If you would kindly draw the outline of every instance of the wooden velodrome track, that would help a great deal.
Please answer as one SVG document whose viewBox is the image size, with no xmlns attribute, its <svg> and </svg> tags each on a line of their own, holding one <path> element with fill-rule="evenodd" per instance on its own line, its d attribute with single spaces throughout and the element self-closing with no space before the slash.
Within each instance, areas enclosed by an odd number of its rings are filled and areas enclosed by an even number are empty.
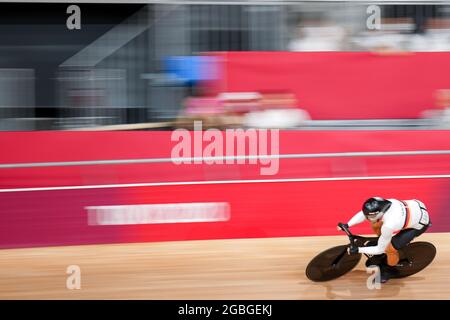
<svg viewBox="0 0 450 320">
<path fill-rule="evenodd" d="M 427 269 L 409 278 L 391 280 L 379 289 L 369 290 L 366 285 L 368 275 L 363 265 L 364 257 L 353 271 L 339 279 L 325 283 L 312 283 L 304 276 L 305 267 L 312 257 L 326 248 L 347 242 L 345 236 L 323 237 L 281 238 L 225 240 L 78 246 L 0 250 L 0 299 L 450 299 L 450 234 L 434 233 L 421 236 L 421 240 L 432 242 L 437 248 L 437 257 Z M 66 286 L 66 268 L 70 265 L 78 265 L 81 269 L 81 290 L 68 290 Z"/>
</svg>

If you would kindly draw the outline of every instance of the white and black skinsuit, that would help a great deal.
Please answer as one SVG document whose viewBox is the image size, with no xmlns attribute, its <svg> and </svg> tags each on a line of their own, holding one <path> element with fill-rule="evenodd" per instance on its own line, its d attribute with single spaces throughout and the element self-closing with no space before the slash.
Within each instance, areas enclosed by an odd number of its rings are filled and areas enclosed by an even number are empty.
<svg viewBox="0 0 450 320">
<path fill-rule="evenodd" d="M 359 253 L 373 255 L 383 254 L 391 241 L 393 246 L 397 249 L 399 249 L 424 232 L 430 224 L 430 220 L 426 206 L 420 200 L 406 200 L 386 199 L 392 203 L 388 210 L 384 213 L 380 219 L 382 222 L 381 233 L 376 246 L 359 247 Z M 349 227 L 367 221 L 362 211 L 360 211 L 353 216 L 347 224 Z M 407 229 L 410 232 L 400 232 Z"/>
</svg>

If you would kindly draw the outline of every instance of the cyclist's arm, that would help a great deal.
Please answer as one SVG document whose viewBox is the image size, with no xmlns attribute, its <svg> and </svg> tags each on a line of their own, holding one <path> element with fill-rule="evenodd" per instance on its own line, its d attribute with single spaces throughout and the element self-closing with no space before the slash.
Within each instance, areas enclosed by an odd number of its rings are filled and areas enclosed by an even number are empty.
<svg viewBox="0 0 450 320">
<path fill-rule="evenodd" d="M 387 227 L 383 226 L 381 230 L 381 235 L 379 238 L 376 246 L 360 247 L 358 251 L 365 254 L 376 255 L 384 253 L 386 248 L 389 244 L 391 241 L 393 234 L 393 230 Z"/>
<path fill-rule="evenodd" d="M 347 224 L 348 224 L 349 227 L 356 225 L 365 221 L 366 220 L 364 215 L 362 211 L 360 211 L 352 217 Z"/>
</svg>

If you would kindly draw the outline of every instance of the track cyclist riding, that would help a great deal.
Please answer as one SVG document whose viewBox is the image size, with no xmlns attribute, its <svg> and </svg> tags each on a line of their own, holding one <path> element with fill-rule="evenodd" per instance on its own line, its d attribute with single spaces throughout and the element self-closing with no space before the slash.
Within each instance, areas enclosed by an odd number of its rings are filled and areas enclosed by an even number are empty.
<svg viewBox="0 0 450 320">
<path fill-rule="evenodd" d="M 374 244 L 367 246 L 361 247 L 351 244 L 348 248 L 348 254 L 352 255 L 362 253 L 370 256 L 366 263 L 366 266 L 375 265 L 380 265 L 381 275 L 381 281 L 386 282 L 390 278 L 395 276 L 395 267 L 400 266 L 403 262 L 399 254 L 399 250 L 405 247 L 415 238 L 419 236 L 426 231 L 431 225 L 428 211 L 424 203 L 418 200 L 408 200 L 386 199 L 379 197 L 373 197 L 366 200 L 363 205 L 362 210 L 355 214 L 345 226 L 348 228 L 368 220 L 371 224 L 373 231 L 378 235 L 378 241 Z M 381 259 L 387 259 L 386 263 L 380 264 Z M 339 226 L 337 230 L 343 230 Z"/>
</svg>

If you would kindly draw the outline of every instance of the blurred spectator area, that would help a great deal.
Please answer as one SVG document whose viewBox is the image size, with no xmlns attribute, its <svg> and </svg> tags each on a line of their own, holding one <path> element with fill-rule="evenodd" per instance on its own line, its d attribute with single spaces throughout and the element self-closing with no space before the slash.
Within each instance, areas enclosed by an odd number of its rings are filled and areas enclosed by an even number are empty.
<svg viewBox="0 0 450 320">
<path fill-rule="evenodd" d="M 294 94 L 290 92 L 277 91 L 269 92 L 262 92 L 226 92 L 218 94 L 215 96 L 193 97 L 188 97 L 185 101 L 185 107 L 181 112 L 176 122 L 176 126 L 192 129 L 194 121 L 202 121 L 204 128 L 250 127 L 255 128 L 288 128 L 301 126 L 305 120 L 310 120 L 308 112 L 299 108 L 297 100 Z"/>
<path fill-rule="evenodd" d="M 221 62 L 224 76 L 219 78 L 216 84 L 216 94 L 222 93 L 224 88 L 229 92 L 291 92 L 297 101 L 296 107 L 307 111 L 313 121 L 320 120 L 350 120 L 401 119 L 408 120 L 412 123 L 421 118 L 421 111 L 439 108 L 436 99 L 436 91 L 450 88 L 450 54 L 441 52 L 421 52 L 412 54 L 396 53 L 385 54 L 362 52 L 301 52 L 229 52 Z"/>
<path fill-rule="evenodd" d="M 115 3 L 79 4 L 82 11 L 82 29 L 69 31 L 65 26 L 67 3 L 0 3 L 0 130 L 47 130 L 86 129 L 114 125 L 134 125 L 139 124 L 139 128 L 171 128 L 186 111 L 192 112 L 193 101 L 213 99 L 205 82 L 225 75 L 214 69 L 213 57 L 222 52 L 337 51 L 450 51 L 450 5 L 440 1 L 425 5 L 396 3 L 381 5 L 382 26 L 380 30 L 368 30 L 366 24 L 368 3 L 363 1 L 279 1 L 266 3 L 251 1 L 218 4 L 213 2 L 191 3 Z M 254 91 L 261 94 L 268 90 L 286 92 L 289 88 L 260 88 L 256 90 L 242 90 L 235 93 Z M 234 93 L 225 87 L 221 93 Z"/>
</svg>

